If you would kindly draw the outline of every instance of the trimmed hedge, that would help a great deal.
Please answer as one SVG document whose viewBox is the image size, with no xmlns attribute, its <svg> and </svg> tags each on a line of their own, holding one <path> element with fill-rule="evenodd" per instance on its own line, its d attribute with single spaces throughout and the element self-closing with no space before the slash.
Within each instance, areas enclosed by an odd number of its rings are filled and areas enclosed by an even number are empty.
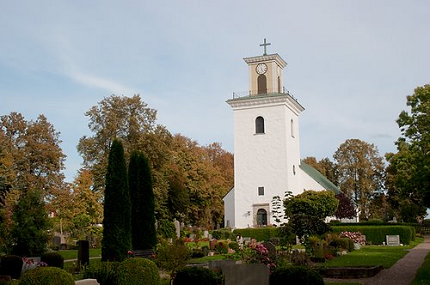
<svg viewBox="0 0 430 285">
<path fill-rule="evenodd" d="M 342 226 L 332 226 L 333 233 L 340 233 L 345 231 L 354 232 L 358 231 L 365 235 L 367 244 L 381 244 L 386 241 L 386 235 L 399 235 L 401 243 L 406 244 L 410 244 L 411 240 L 413 240 L 414 228 L 410 226 L 361 226 L 353 225 L 349 226 L 346 225 Z"/>
<path fill-rule="evenodd" d="M 20 278 L 19 285 L 59 285 L 57 284 L 66 285 L 74 285 L 75 283 L 73 276 L 65 270 L 55 267 L 38 267 L 28 271 Z"/>
<path fill-rule="evenodd" d="M 274 227 L 265 227 L 263 228 L 252 228 L 240 229 L 236 229 L 232 232 L 236 235 L 240 235 L 243 237 L 250 237 L 257 240 L 259 242 L 264 241 L 268 241 L 272 238 L 277 237 L 279 237 L 278 233 L 278 229 Z"/>
<path fill-rule="evenodd" d="M 133 259 L 128 259 L 120 263 L 118 267 L 118 285 L 131 285 L 152 284 L 156 285 L 160 284 L 160 278 L 157 266 L 154 262 L 148 259 L 144 258 L 131 258 Z"/>
</svg>

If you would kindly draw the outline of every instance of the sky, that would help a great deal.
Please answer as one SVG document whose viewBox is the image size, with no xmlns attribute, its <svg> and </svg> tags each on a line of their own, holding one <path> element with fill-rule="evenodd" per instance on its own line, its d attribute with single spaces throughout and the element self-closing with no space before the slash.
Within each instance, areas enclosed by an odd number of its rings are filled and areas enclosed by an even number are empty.
<svg viewBox="0 0 430 285">
<path fill-rule="evenodd" d="M 67 155 L 64 173 L 70 183 L 83 163 L 76 149 L 79 139 L 85 135 L 91 135 L 85 112 L 111 94 L 129 96 L 139 94 L 144 102 L 157 111 L 157 123 L 164 125 L 173 134 L 179 133 L 196 141 L 203 146 L 218 141 L 226 151 L 233 152 L 233 112 L 226 100 L 231 99 L 233 92 L 240 93 L 248 90 L 248 68 L 242 58 L 263 55 L 263 49 L 260 45 L 265 37 L 272 44 L 266 48 L 269 54 L 278 53 L 288 64 L 284 71 L 284 85 L 305 109 L 300 118 L 301 157 L 313 156 L 319 159 L 327 157 L 333 160 L 333 154 L 346 139 L 359 139 L 375 145 L 381 155 L 396 151 L 394 143 L 401 134 L 395 121 L 402 110 L 408 110 L 405 97 L 412 94 L 415 87 L 430 83 L 430 1 L 365 0 L 355 1 L 224 0 L 214 1 L 189 0 L 173 1 L 162 0 L 118 1 L 105 0 L 49 1 L 0 0 L 0 116 L 19 111 L 29 122 L 42 113 L 60 134 L 62 151 Z"/>
</svg>

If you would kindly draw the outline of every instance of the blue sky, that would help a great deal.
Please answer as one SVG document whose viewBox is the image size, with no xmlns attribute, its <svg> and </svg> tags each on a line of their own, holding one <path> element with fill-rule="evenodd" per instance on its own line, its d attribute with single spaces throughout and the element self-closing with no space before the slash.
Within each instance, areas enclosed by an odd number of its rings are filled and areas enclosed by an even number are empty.
<svg viewBox="0 0 430 285">
<path fill-rule="evenodd" d="M 289 63 L 284 72 L 284 85 L 306 109 L 300 117 L 301 156 L 330 157 L 346 139 L 357 138 L 376 145 L 382 155 L 396 150 L 394 144 L 400 133 L 395 121 L 402 110 L 406 109 L 406 96 L 412 94 L 415 87 L 430 83 L 430 1 L 254 1 L 192 1 L 188 0 L 174 1 L 34 1 L 0 0 L 0 116 L 14 111 L 22 113 L 27 120 L 37 119 L 38 114 L 44 114 L 61 134 L 62 148 L 67 157 L 65 174 L 70 182 L 83 162 L 76 150 L 79 138 L 89 134 L 85 112 L 104 98 L 113 94 L 129 96 L 140 94 L 144 102 L 158 111 L 158 123 L 165 125 L 173 133 L 181 133 L 203 145 L 219 141 L 226 150 L 233 152 L 233 112 L 225 101 L 232 97 L 232 92 L 243 92 L 248 90 L 248 74 L 244 57 L 260 55 L 264 52 L 259 45 L 265 37 L 271 43 L 267 53 L 278 53 Z"/>
</svg>

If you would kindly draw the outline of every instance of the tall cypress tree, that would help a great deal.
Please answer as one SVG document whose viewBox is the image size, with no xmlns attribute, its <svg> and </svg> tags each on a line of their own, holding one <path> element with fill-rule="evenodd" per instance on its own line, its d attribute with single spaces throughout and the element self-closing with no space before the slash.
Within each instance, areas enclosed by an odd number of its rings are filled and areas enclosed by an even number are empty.
<svg viewBox="0 0 430 285">
<path fill-rule="evenodd" d="M 152 181 L 151 172 L 148 160 L 142 152 L 133 151 L 130 158 L 129 169 L 129 180 L 130 194 L 132 206 L 132 212 L 131 216 L 132 226 L 132 244 L 134 249 L 151 249 L 155 247 L 156 243 L 155 217 L 154 214 L 154 195 L 152 185 Z"/>
<path fill-rule="evenodd" d="M 131 205 L 129 193 L 126 165 L 123 146 L 119 140 L 115 139 L 112 144 L 109 155 L 106 176 L 106 180 L 104 206 L 103 235 L 102 246 L 102 261 L 122 261 L 127 257 L 127 253 L 131 248 Z"/>
</svg>

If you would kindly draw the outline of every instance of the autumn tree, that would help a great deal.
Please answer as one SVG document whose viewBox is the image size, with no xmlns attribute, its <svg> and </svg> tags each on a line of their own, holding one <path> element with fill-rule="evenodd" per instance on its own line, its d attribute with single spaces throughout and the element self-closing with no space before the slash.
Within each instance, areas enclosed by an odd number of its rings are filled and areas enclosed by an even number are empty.
<svg viewBox="0 0 430 285">
<path fill-rule="evenodd" d="M 4 115 L 0 117 L 0 143 L 1 147 L 0 160 L 0 176 L 8 190 L 4 195 L 3 206 L 0 214 L 4 216 L 0 221 L 1 236 L 0 240 L 8 242 L 11 241 L 11 229 L 15 222 L 12 219 L 16 205 L 20 198 L 30 197 L 34 191 L 39 192 L 45 204 L 44 205 L 49 212 L 55 212 L 53 205 L 53 201 L 65 190 L 64 177 L 63 173 L 65 156 L 62 152 L 60 145 L 59 133 L 55 131 L 54 125 L 50 124 L 45 116 L 41 115 L 34 121 L 28 121 L 19 113 L 13 112 L 8 115 Z M 28 209 L 29 212 L 39 210 L 37 209 Z M 34 203 L 29 203 L 30 206 L 37 205 Z M 10 243 L 7 247 L 11 247 Z"/>
<path fill-rule="evenodd" d="M 357 139 L 350 139 L 341 144 L 333 156 L 336 162 L 339 178 L 339 185 L 342 191 L 353 201 L 360 218 L 369 218 L 369 205 L 374 194 L 383 189 L 384 169 L 383 159 L 379 155 L 377 148 L 373 145 Z"/>
<path fill-rule="evenodd" d="M 104 203 L 103 235 L 102 244 L 102 261 L 123 261 L 127 256 L 127 252 L 132 249 L 131 238 L 131 207 L 126 164 L 124 156 L 124 150 L 122 144 L 119 140 L 115 139 L 112 143 L 109 154 L 106 175 L 106 183 Z"/>
<path fill-rule="evenodd" d="M 430 206 L 430 110 L 430 84 L 415 88 L 413 95 L 407 96 L 407 106 L 410 107 L 410 112 L 402 111 L 399 116 L 397 122 L 401 131 L 401 136 L 397 142 L 397 146 L 398 152 L 395 154 L 391 153 L 386 155 L 389 165 L 387 169 L 387 186 L 390 196 L 390 201 L 391 205 L 405 214 L 409 210 L 400 210 L 403 208 L 413 210 L 415 216 L 422 216 L 425 212 L 425 208 Z M 411 209 L 411 205 L 416 205 L 415 209 Z"/>
<path fill-rule="evenodd" d="M 324 158 L 318 161 L 315 157 L 307 157 L 301 160 L 303 161 L 303 162 L 311 166 L 317 170 L 329 180 L 335 184 L 337 185 L 338 180 L 337 167 L 335 163 L 329 160 L 331 159 L 327 158 Z"/>
<path fill-rule="evenodd" d="M 151 172 L 148 160 L 142 152 L 134 151 L 130 155 L 129 171 L 128 171 L 130 195 L 131 201 L 131 215 L 132 237 L 132 243 L 133 249 L 153 249 L 155 246 L 157 241 L 156 237 L 154 208 L 154 197 L 152 185 L 152 179 Z"/>
</svg>

